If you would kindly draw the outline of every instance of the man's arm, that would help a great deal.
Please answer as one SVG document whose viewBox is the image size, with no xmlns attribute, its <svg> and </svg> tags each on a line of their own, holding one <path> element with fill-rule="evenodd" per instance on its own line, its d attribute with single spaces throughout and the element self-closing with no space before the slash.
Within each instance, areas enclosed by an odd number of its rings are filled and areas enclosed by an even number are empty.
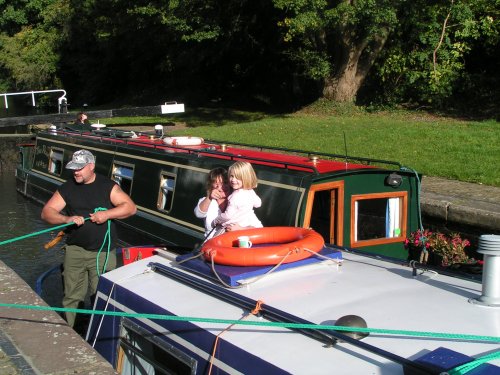
<svg viewBox="0 0 500 375">
<path fill-rule="evenodd" d="M 129 196 L 117 185 L 115 185 L 112 190 L 110 196 L 111 202 L 114 207 L 110 209 L 103 211 L 99 211 L 93 214 L 90 214 L 91 221 L 100 224 L 104 223 L 108 220 L 117 219 L 123 219 L 133 215 L 136 213 L 137 209 L 135 204 Z"/>
<path fill-rule="evenodd" d="M 84 223 L 84 218 L 81 216 L 67 216 L 60 213 L 66 206 L 66 202 L 57 190 L 44 206 L 41 213 L 41 218 L 50 224 L 65 224 L 73 222 L 79 226 Z"/>
</svg>

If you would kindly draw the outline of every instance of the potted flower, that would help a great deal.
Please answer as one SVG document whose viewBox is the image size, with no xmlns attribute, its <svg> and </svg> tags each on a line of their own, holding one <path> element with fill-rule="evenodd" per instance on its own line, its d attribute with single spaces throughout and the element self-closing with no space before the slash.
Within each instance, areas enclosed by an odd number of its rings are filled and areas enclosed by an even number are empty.
<svg viewBox="0 0 500 375">
<path fill-rule="evenodd" d="M 411 233 L 405 241 L 405 247 L 409 250 L 409 260 L 417 260 L 422 263 L 428 263 L 444 267 L 448 267 L 457 264 L 461 264 L 476 263 L 474 259 L 469 257 L 464 249 L 471 245 L 467 239 L 462 239 L 458 233 L 453 233 L 448 236 L 439 232 L 432 232 L 428 230 L 419 230 Z"/>
<path fill-rule="evenodd" d="M 427 263 L 428 257 L 428 253 L 430 246 L 429 238 L 433 233 L 428 230 L 419 230 L 411 233 L 409 237 L 405 239 L 404 246 L 409 252 L 409 260 L 417 260 L 422 263 Z"/>
<path fill-rule="evenodd" d="M 438 265 L 445 267 L 460 263 L 470 263 L 471 261 L 465 251 L 466 246 L 470 246 L 470 242 L 466 239 L 462 239 L 458 233 L 454 233 L 449 236 L 446 236 L 440 232 L 430 238 L 430 249 L 435 258 L 439 260 Z"/>
</svg>

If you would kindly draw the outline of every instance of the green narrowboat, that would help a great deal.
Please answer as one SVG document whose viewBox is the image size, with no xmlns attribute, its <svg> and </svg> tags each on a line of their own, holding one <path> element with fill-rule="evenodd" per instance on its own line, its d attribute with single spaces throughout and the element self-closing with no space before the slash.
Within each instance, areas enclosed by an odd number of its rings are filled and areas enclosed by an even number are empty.
<svg viewBox="0 0 500 375">
<path fill-rule="evenodd" d="M 321 234 L 327 243 L 359 251 L 402 259 L 408 258 L 403 242 L 409 234 L 420 226 L 419 194 L 420 181 L 418 173 L 395 162 L 342 155 L 232 143 L 225 141 L 210 141 L 195 137 L 167 137 L 153 132 L 136 132 L 102 127 L 86 132 L 78 132 L 52 128 L 38 133 L 33 144 L 20 145 L 20 161 L 16 172 L 18 192 L 42 203 L 47 201 L 60 184 L 73 177 L 71 171 L 64 168 L 76 150 L 87 149 L 96 156 L 96 172 L 114 179 L 137 205 L 138 211 L 135 216 L 119 222 L 119 239 L 123 245 L 160 244 L 190 248 L 204 241 L 204 225 L 194 214 L 193 210 L 199 198 L 205 195 L 205 184 L 208 172 L 215 167 L 227 168 L 237 160 L 246 160 L 254 166 L 259 182 L 256 191 L 264 204 L 255 211 L 264 226 L 290 226 L 312 228 Z"/>
</svg>

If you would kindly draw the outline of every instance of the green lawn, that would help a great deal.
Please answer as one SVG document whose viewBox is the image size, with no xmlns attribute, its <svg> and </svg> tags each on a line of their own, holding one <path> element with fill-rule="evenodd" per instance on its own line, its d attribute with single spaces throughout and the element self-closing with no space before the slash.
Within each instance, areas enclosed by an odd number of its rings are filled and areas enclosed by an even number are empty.
<svg viewBox="0 0 500 375">
<path fill-rule="evenodd" d="M 412 168 L 425 175 L 441 177 L 491 185 L 500 186 L 499 162 L 500 158 L 500 123 L 494 120 L 482 121 L 468 121 L 432 116 L 419 112 L 384 112 L 372 113 L 362 110 L 341 110 L 319 105 L 293 114 L 283 115 L 271 115 L 258 112 L 249 112 L 230 110 L 197 109 L 166 118 L 162 117 L 137 118 L 103 119 L 105 124 L 136 123 L 145 124 L 166 123 L 173 121 L 186 124 L 187 128 L 172 130 L 165 128 L 169 135 L 191 135 L 211 139 L 339 154 L 345 154 L 344 135 L 349 155 L 397 161 L 403 165 Z"/>
</svg>

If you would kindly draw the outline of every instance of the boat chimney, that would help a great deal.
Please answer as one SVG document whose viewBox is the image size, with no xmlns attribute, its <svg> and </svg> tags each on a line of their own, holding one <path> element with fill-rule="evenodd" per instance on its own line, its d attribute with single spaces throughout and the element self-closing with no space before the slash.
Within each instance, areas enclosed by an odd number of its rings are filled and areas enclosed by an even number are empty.
<svg viewBox="0 0 500 375">
<path fill-rule="evenodd" d="M 157 124 L 157 126 L 156 124 L 154 128 L 155 130 L 155 135 L 158 137 L 162 137 L 164 134 L 164 130 L 162 125 L 161 124 Z"/>
<path fill-rule="evenodd" d="M 489 235 L 481 235 L 479 239 L 479 244 L 477 252 L 484 255 L 483 273 L 482 276 L 482 294 L 479 298 L 470 300 L 473 303 L 487 306 L 500 307 L 500 235 L 487 234 Z"/>
</svg>

